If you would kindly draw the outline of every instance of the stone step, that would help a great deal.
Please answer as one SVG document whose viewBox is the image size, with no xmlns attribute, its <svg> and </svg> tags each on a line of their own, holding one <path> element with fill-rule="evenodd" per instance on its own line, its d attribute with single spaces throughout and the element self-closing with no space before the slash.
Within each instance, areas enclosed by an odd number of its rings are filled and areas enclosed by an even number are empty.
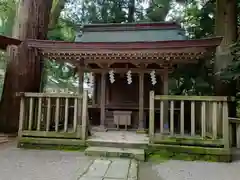
<svg viewBox="0 0 240 180">
<path fill-rule="evenodd" d="M 0 144 L 7 143 L 8 142 L 8 138 L 6 137 L 0 137 Z"/>
<path fill-rule="evenodd" d="M 148 144 L 144 142 L 133 142 L 127 141 L 129 142 L 124 141 L 120 142 L 122 141 L 112 141 L 108 140 L 110 141 L 104 140 L 105 141 L 90 139 L 87 140 L 87 145 L 90 146 L 107 147 L 123 148 L 132 149 L 146 149 L 148 148 Z"/>
<path fill-rule="evenodd" d="M 135 149 L 119 148 L 109 147 L 105 147 L 91 146 L 93 147 L 88 147 L 85 151 L 85 155 L 90 156 L 110 157 L 119 157 L 130 158 L 135 159 L 141 161 L 145 161 L 145 151 L 142 149 Z"/>
</svg>

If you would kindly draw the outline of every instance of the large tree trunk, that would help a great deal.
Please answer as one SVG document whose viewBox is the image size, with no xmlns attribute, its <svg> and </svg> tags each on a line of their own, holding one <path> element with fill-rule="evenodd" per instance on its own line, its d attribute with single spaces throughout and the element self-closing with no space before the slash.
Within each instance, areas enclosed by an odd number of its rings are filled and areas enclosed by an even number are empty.
<svg viewBox="0 0 240 180">
<path fill-rule="evenodd" d="M 53 0 L 53 2 L 50 16 L 49 29 L 53 29 L 57 23 L 61 12 L 64 8 L 67 0 Z"/>
<path fill-rule="evenodd" d="M 218 46 L 216 55 L 215 64 L 215 72 L 219 72 L 220 70 L 225 68 L 230 64 L 233 59 L 230 52 L 230 45 L 232 45 L 237 39 L 237 4 L 236 0 L 217 0 L 216 5 L 216 24 L 215 31 L 217 36 L 222 36 L 223 40 L 219 47 Z M 235 96 L 236 94 L 236 85 L 235 81 L 234 81 L 227 83 L 222 82 L 220 78 L 216 75 L 215 84 L 215 91 L 216 95 L 221 96 Z M 236 106 L 233 104 L 230 108 L 229 116 L 235 116 L 236 112 Z"/>
<path fill-rule="evenodd" d="M 128 23 L 134 22 L 135 20 L 135 16 L 134 18 L 135 12 L 135 0 L 129 0 L 128 5 Z"/>
<path fill-rule="evenodd" d="M 49 20 L 49 16 L 52 4 L 52 0 L 20 0 L 17 14 L 15 19 L 15 23 L 13 31 L 13 37 L 18 38 L 24 42 L 18 47 L 11 47 L 8 49 L 9 57 L 9 61 L 6 72 L 2 97 L 0 104 L 0 131 L 7 132 L 17 132 L 18 127 L 19 105 L 19 98 L 15 96 L 17 92 L 35 92 L 39 91 L 41 79 L 42 63 L 41 65 L 40 58 L 36 51 L 29 49 L 24 41 L 29 38 L 30 39 L 45 39 L 47 34 Z"/>
</svg>

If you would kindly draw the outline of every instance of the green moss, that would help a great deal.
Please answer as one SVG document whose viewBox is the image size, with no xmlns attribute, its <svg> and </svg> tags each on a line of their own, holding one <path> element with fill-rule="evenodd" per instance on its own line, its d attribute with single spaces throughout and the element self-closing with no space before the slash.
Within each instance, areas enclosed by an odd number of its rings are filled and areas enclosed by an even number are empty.
<svg viewBox="0 0 240 180">
<path fill-rule="evenodd" d="M 205 139 L 200 138 L 196 138 L 190 137 L 192 138 L 175 137 L 170 137 L 156 136 L 152 138 L 152 141 L 155 143 L 170 145 L 189 145 L 194 146 L 211 147 L 223 147 L 222 141 L 220 140 L 212 140 L 211 138 L 207 137 L 203 138 Z"/>
<path fill-rule="evenodd" d="M 230 154 L 230 150 L 228 150 L 221 148 L 204 147 L 194 146 L 184 146 L 174 145 L 156 144 L 150 144 L 149 146 L 149 150 L 152 151 L 165 150 L 178 153 L 198 154 L 223 155 L 228 155 Z"/>
<path fill-rule="evenodd" d="M 29 149 L 46 150 L 54 150 L 71 151 L 78 151 L 83 152 L 86 148 L 85 146 L 79 145 L 80 146 L 73 145 L 75 146 L 71 145 L 56 145 L 42 144 L 26 143 L 19 143 L 18 146 L 20 148 Z"/>
<path fill-rule="evenodd" d="M 77 139 L 63 139 L 51 138 L 47 138 L 21 137 L 18 142 L 18 147 L 28 149 L 40 149 L 55 150 L 74 151 L 81 151 L 85 150 L 86 147 L 85 142 Z"/>
<path fill-rule="evenodd" d="M 219 156 L 209 155 L 198 155 L 183 153 L 169 153 L 163 152 L 165 153 L 160 152 L 156 152 L 154 153 L 149 155 L 148 160 L 155 162 L 160 162 L 168 160 L 177 160 L 194 161 L 203 161 L 216 162 L 220 161 Z M 225 160 L 224 160 L 225 163 L 227 161 Z M 223 159 L 221 160 L 223 161 Z"/>
</svg>

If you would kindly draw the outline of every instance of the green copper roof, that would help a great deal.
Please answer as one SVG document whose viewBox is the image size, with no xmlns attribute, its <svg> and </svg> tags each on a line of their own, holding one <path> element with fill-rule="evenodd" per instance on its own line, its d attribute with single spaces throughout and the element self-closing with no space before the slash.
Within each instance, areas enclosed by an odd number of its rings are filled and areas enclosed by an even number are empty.
<svg viewBox="0 0 240 180">
<path fill-rule="evenodd" d="M 77 33 L 76 42 L 135 42 L 157 41 L 180 40 L 185 40 L 186 36 L 184 35 L 184 31 L 177 23 L 171 23 L 163 22 L 161 23 L 142 23 L 110 24 L 96 24 L 86 25 L 81 28 Z"/>
</svg>

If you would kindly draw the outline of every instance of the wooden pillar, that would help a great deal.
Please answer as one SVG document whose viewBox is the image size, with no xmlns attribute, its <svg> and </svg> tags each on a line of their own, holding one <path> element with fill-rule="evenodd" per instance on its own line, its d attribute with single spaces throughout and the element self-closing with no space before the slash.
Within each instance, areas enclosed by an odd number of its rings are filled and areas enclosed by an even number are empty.
<svg viewBox="0 0 240 180">
<path fill-rule="evenodd" d="M 105 77 L 106 73 L 104 72 L 102 72 L 101 77 L 101 90 L 100 109 L 101 107 L 100 114 L 100 124 L 101 128 L 105 129 L 105 116 L 106 118 L 105 114 L 106 94 L 106 75 Z"/>
<path fill-rule="evenodd" d="M 78 90 L 78 94 L 81 96 L 83 96 L 83 90 L 84 86 L 83 88 L 84 84 L 83 86 L 84 82 L 84 71 L 80 68 L 78 68 L 79 81 L 78 85 L 79 84 Z M 78 116 L 77 114 L 78 118 L 77 118 L 78 120 L 78 125 L 81 125 L 82 123 L 81 119 L 82 115 L 82 98 L 78 100 Z"/>
<path fill-rule="evenodd" d="M 95 105 L 96 103 L 96 77 L 94 72 L 93 74 L 93 84 L 92 89 L 93 87 L 92 92 L 92 105 Z"/>
<path fill-rule="evenodd" d="M 144 74 L 145 73 L 141 72 L 139 74 L 139 123 L 138 128 L 139 130 L 143 130 L 144 128 Z"/>
<path fill-rule="evenodd" d="M 168 101 L 164 101 L 164 114 L 163 112 L 164 116 L 163 115 L 164 119 L 163 123 L 164 127 L 163 127 L 165 132 L 168 132 L 169 130 L 169 123 L 168 119 L 169 115 L 168 114 L 169 110 L 168 112 L 169 106 Z M 169 91 L 168 84 L 169 86 L 168 82 L 169 84 L 168 79 L 169 79 L 168 76 L 168 69 L 164 69 L 163 80 L 163 93 L 164 95 L 168 95 L 168 89 Z"/>
<path fill-rule="evenodd" d="M 109 97 L 110 99 L 110 82 L 108 82 L 110 81 L 106 82 L 106 100 L 107 101 L 104 103 L 108 105 L 110 101 Z"/>
</svg>

